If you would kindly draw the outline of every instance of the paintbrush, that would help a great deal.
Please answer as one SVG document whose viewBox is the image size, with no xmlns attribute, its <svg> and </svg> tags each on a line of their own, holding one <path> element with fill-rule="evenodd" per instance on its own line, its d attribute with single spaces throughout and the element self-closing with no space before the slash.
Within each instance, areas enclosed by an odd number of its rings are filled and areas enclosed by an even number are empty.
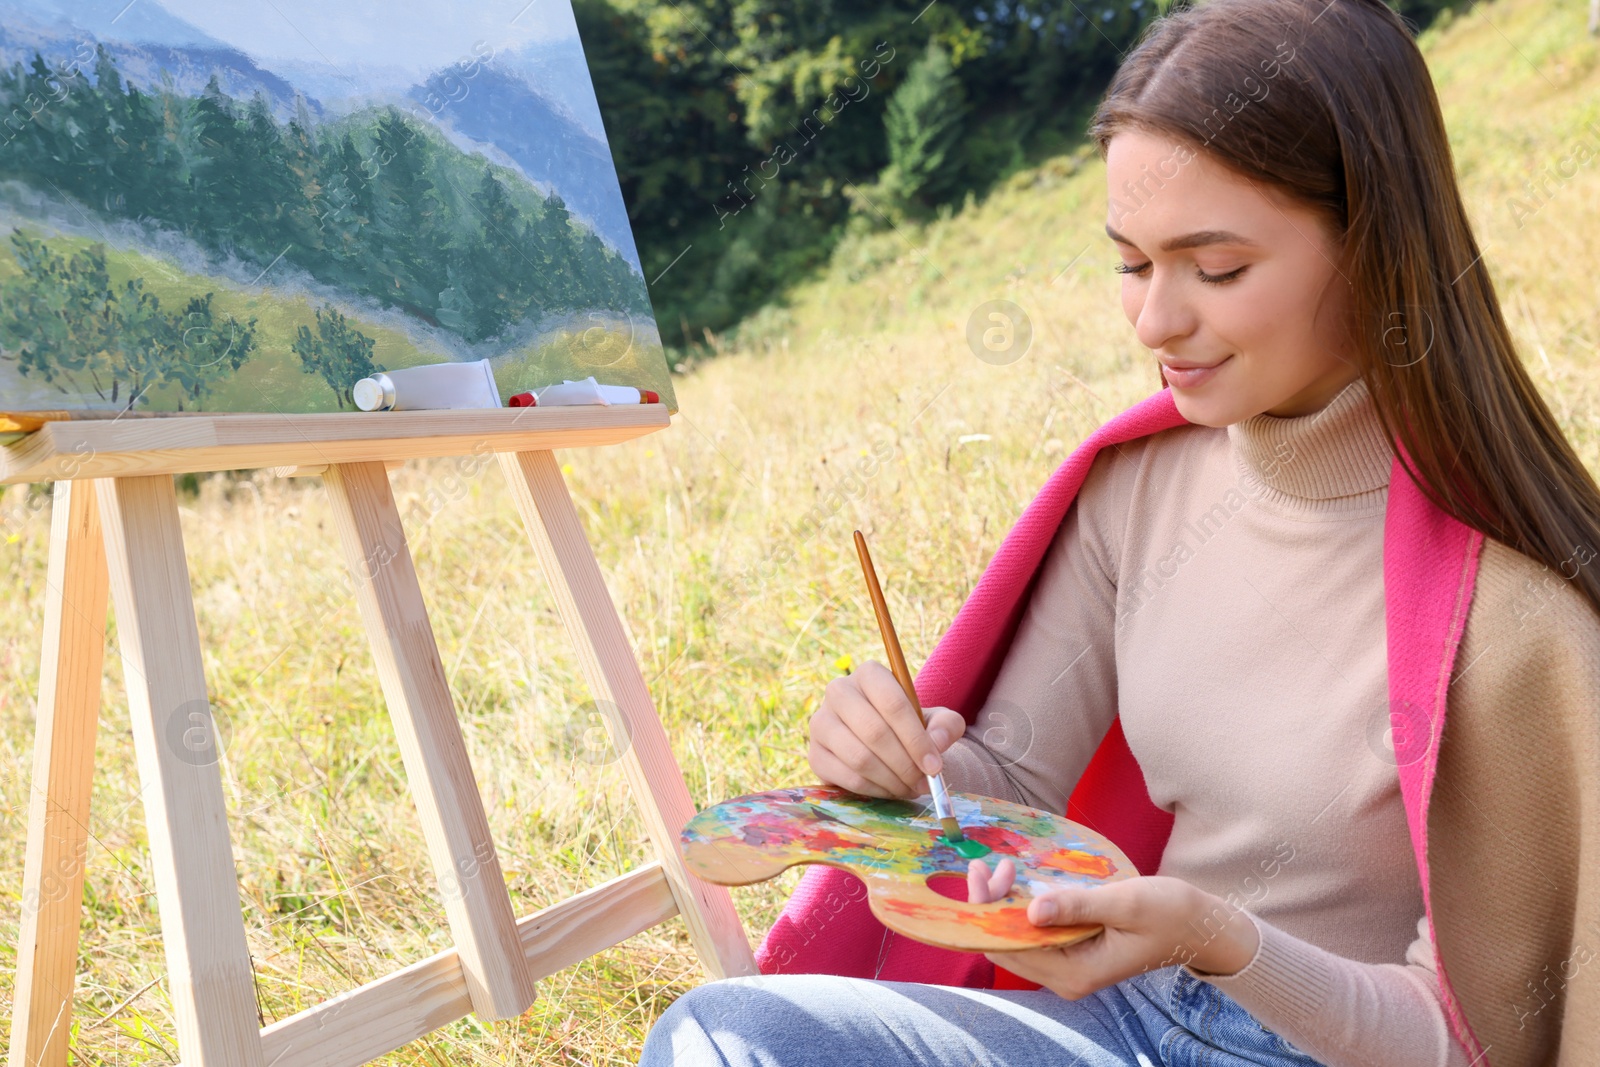
<svg viewBox="0 0 1600 1067">
<path fill-rule="evenodd" d="M 885 598 L 875 572 L 863 533 L 856 529 L 854 538 L 891 669 L 926 729 L 927 719 L 916 694 L 913 681 L 895 631 Z M 965 838 L 958 822 L 954 817 L 941 772 L 941 774 L 927 776 L 936 814 L 943 828 L 946 841 L 959 842 Z"/>
</svg>

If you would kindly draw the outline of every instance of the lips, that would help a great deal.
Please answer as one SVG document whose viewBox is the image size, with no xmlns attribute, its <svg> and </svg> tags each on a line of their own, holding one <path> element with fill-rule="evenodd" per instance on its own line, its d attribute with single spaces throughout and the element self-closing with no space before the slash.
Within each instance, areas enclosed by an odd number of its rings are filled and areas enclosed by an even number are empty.
<svg viewBox="0 0 1600 1067">
<path fill-rule="evenodd" d="M 1232 358 L 1232 354 L 1212 364 L 1201 364 L 1188 361 L 1161 361 L 1166 381 L 1175 388 L 1186 389 L 1194 388 L 1213 378 L 1220 367 L 1224 365 Z"/>
</svg>

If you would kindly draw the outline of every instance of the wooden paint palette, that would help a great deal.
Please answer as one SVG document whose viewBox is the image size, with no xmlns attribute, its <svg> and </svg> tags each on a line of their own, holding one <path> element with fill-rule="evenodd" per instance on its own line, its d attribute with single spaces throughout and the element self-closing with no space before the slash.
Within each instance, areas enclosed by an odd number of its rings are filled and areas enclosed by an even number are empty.
<svg viewBox="0 0 1600 1067">
<path fill-rule="evenodd" d="M 747 885 L 765 880 L 796 864 L 823 863 L 849 870 L 866 884 L 870 910 L 885 926 L 920 942 L 961 951 L 1002 952 L 1071 944 L 1095 935 L 1100 925 L 1036 927 L 1026 916 L 1028 901 L 1053 888 L 1100 884 L 1137 876 L 1134 866 L 1109 839 L 1058 815 L 988 797 L 950 793 L 953 810 L 967 838 L 989 847 L 983 859 L 991 867 L 1008 855 L 1017 867 L 1016 881 L 1005 898 L 986 904 L 966 902 L 966 875 L 969 859 L 945 840 L 928 794 L 911 801 L 879 800 L 823 785 L 769 791 L 728 800 L 702 811 L 685 825 L 679 839 L 687 869 L 707 881 L 722 885 Z"/>
</svg>

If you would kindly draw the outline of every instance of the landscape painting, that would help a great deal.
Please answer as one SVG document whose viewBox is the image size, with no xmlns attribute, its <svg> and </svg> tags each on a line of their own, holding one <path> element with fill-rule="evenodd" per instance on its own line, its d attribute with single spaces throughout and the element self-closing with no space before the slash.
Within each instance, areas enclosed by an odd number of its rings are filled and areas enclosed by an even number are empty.
<svg viewBox="0 0 1600 1067">
<path fill-rule="evenodd" d="M 313 412 L 352 410 L 351 385 L 376 371 L 448 361 L 490 360 L 501 398 L 571 378 L 652 389 L 676 412 L 670 376 L 569 0 L 292 0 L 239 4 L 200 0 L 0 0 L 0 412 L 67 410 Z"/>
</svg>

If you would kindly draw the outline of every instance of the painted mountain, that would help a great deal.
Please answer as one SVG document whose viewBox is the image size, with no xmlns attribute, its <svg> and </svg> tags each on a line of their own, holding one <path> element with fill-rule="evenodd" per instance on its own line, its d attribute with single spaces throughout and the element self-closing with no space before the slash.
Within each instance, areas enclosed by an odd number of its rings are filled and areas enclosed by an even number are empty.
<svg viewBox="0 0 1600 1067">
<path fill-rule="evenodd" d="M 0 0 L 0 411 L 100 409 L 312 412 L 350 409 L 352 384 L 375 371 L 450 360 L 491 359 L 501 396 L 585 376 L 655 390 L 674 412 L 677 405 L 569 0 L 277 0 L 272 4 L 217 4 L 212 0 Z"/>
</svg>

